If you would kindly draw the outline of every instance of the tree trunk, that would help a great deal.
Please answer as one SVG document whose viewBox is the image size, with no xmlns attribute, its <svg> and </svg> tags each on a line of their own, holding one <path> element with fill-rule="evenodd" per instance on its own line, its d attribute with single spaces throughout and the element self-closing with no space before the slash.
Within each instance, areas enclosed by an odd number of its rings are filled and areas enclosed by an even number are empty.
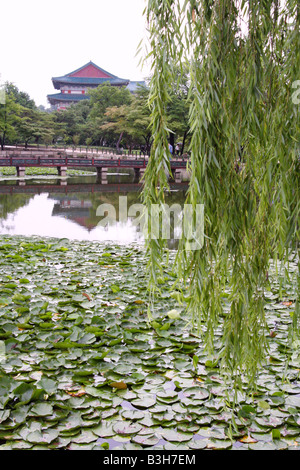
<svg viewBox="0 0 300 470">
<path fill-rule="evenodd" d="M 122 139 L 124 132 L 121 132 L 120 136 L 119 137 L 118 141 L 116 145 L 117 150 L 119 150 L 120 143 Z"/>
<path fill-rule="evenodd" d="M 180 155 L 182 156 L 183 155 L 185 143 L 188 131 L 189 130 L 186 130 L 183 137 L 182 146 Z"/>
</svg>

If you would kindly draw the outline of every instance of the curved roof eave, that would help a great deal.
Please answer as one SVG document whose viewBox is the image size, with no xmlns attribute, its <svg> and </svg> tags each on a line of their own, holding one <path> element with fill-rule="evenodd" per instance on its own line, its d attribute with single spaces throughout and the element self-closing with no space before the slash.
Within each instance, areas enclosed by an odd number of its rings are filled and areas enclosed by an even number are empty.
<svg viewBox="0 0 300 470">
<path fill-rule="evenodd" d="M 126 79 L 114 78 L 92 78 L 82 77 L 84 78 L 76 77 L 69 77 L 65 76 L 63 77 L 53 77 L 52 80 L 55 89 L 60 89 L 61 86 L 66 85 L 73 85 L 89 86 L 93 87 L 98 86 L 104 83 L 109 83 L 114 86 L 127 86 L 130 81 Z"/>
<path fill-rule="evenodd" d="M 47 98 L 50 103 L 53 104 L 60 102 L 64 102 L 62 101 L 68 102 L 75 101 L 73 102 L 84 100 L 88 100 L 90 99 L 89 95 L 66 94 L 61 93 L 59 93 L 55 94 L 47 95 Z"/>
</svg>

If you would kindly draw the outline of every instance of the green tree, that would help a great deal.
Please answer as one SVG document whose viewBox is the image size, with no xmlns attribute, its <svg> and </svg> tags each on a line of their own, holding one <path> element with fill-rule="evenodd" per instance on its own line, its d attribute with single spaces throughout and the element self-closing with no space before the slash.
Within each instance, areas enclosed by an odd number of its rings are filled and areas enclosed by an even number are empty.
<svg viewBox="0 0 300 470">
<path fill-rule="evenodd" d="M 102 124 L 100 126 L 105 133 L 107 137 L 109 132 L 111 138 L 122 140 L 130 151 L 134 148 L 140 148 L 149 153 L 151 145 L 150 111 L 148 104 L 149 92 L 147 88 L 143 87 L 139 87 L 139 88 L 131 100 L 131 104 L 125 104 L 121 106 L 114 106 L 106 109 Z"/>
<path fill-rule="evenodd" d="M 72 105 L 65 110 L 61 111 L 57 111 L 53 113 L 54 117 L 54 121 L 57 127 L 56 138 L 63 139 L 66 143 L 73 144 L 73 136 L 80 136 L 75 138 L 80 144 L 84 144 L 88 136 L 87 127 L 88 120 L 91 108 L 90 104 L 88 100 L 84 100 L 80 102 Z"/>
<path fill-rule="evenodd" d="M 94 129 L 95 138 L 100 141 L 113 142 L 117 140 L 116 145 L 118 149 L 124 132 L 121 130 L 117 138 L 115 132 L 117 131 L 118 125 L 117 120 L 111 120 L 110 117 L 111 113 L 107 109 L 112 108 L 117 109 L 125 105 L 129 105 L 132 100 L 132 96 L 128 89 L 121 87 L 121 88 L 113 86 L 109 84 L 103 84 L 94 89 L 90 89 L 89 91 L 91 106 L 90 120 L 92 123 L 91 125 Z M 107 110 L 109 113 L 106 115 Z"/>
<path fill-rule="evenodd" d="M 132 103 L 128 107 L 127 121 L 128 127 L 128 132 L 140 145 L 144 149 L 146 153 L 149 153 L 151 148 L 152 140 L 151 119 L 151 115 L 149 107 L 149 92 L 148 88 L 139 86 L 134 96 Z"/>
<path fill-rule="evenodd" d="M 4 103 L 0 105 L 0 140 L 1 150 L 3 150 L 5 145 L 7 141 L 14 141 L 17 137 L 16 126 L 19 121 L 22 107 L 16 103 L 14 99 L 11 95 L 6 93 Z"/>
<path fill-rule="evenodd" d="M 180 151 L 181 156 L 184 152 L 189 132 L 189 118 L 190 96 L 190 86 L 189 88 L 190 80 L 188 67 L 183 65 L 182 69 L 175 69 L 174 74 L 174 81 L 173 86 L 170 92 L 170 100 L 167 107 L 167 112 L 169 127 L 171 130 L 174 138 L 172 143 L 181 142 Z"/>
<path fill-rule="evenodd" d="M 15 102 L 21 105 L 22 107 L 32 109 L 36 109 L 36 106 L 34 100 L 33 101 L 27 93 L 19 90 L 14 84 L 10 82 L 6 82 L 5 87 L 6 93 L 12 97 L 14 98 Z"/>
<path fill-rule="evenodd" d="M 103 117 L 106 111 L 106 109 L 115 106 L 119 107 L 125 104 L 131 104 L 132 96 L 128 89 L 121 87 L 116 87 L 109 84 L 104 84 L 99 86 L 95 89 L 90 89 L 89 92 L 91 103 L 92 108 L 91 113 L 91 118 L 99 117 Z"/>
<path fill-rule="evenodd" d="M 39 143 L 40 141 L 48 143 L 51 143 L 54 134 L 54 130 L 52 128 L 53 122 L 49 114 L 39 110 L 35 109 L 25 108 L 21 107 L 20 113 L 20 117 L 15 127 L 19 142 L 24 142 L 26 148 L 29 142 Z"/>
<path fill-rule="evenodd" d="M 193 225 L 198 204 L 205 204 L 205 243 L 190 251 L 191 242 L 186 235 L 182 237 L 175 267 L 180 285 L 187 285 L 188 313 L 202 326 L 203 338 L 208 351 L 214 352 L 214 330 L 222 323 L 223 333 L 220 363 L 236 382 L 246 374 L 250 382 L 254 381 L 258 367 L 265 359 L 267 351 L 264 290 L 268 288 L 268 269 L 271 258 L 286 260 L 296 252 L 299 260 L 299 144 L 300 140 L 299 109 L 292 98 L 293 88 L 299 74 L 300 52 L 300 9 L 298 0 L 288 0 L 282 5 L 277 0 L 262 2 L 255 0 L 243 1 L 219 0 L 212 2 L 205 0 L 149 0 L 146 12 L 150 38 L 150 52 L 148 56 L 153 72 L 150 84 L 150 99 L 153 142 L 150 160 L 147 167 L 143 194 L 144 202 L 149 211 L 152 204 L 162 205 L 168 185 L 166 170 L 170 171 L 168 144 L 168 111 L 178 66 L 188 66 L 190 79 L 189 106 L 190 149 L 191 157 L 189 167 L 191 175 L 186 203 L 192 205 L 193 213 L 187 223 Z M 153 295 L 158 288 L 165 240 L 151 238 L 151 219 L 148 242 L 150 287 Z M 225 282 L 228 286 L 230 311 L 225 312 L 223 301 Z M 295 314 L 300 313 L 298 300 Z"/>
</svg>

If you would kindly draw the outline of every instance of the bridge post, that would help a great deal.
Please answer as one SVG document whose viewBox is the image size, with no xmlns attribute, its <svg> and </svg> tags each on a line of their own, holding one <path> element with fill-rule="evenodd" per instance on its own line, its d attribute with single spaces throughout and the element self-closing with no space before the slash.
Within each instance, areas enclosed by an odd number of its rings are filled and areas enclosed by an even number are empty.
<svg viewBox="0 0 300 470">
<path fill-rule="evenodd" d="M 180 169 L 176 169 L 176 168 L 171 170 L 172 172 L 172 177 L 176 184 L 177 183 L 181 183 L 183 179 L 183 177 L 182 170 Z"/>
<path fill-rule="evenodd" d="M 97 167 L 97 179 L 99 179 L 101 180 L 101 184 L 107 184 L 107 168 L 105 167 Z"/>
<path fill-rule="evenodd" d="M 143 167 L 141 168 L 134 168 L 135 177 L 135 181 L 136 180 L 140 181 L 142 178 L 146 170 L 147 169 Z"/>
<path fill-rule="evenodd" d="M 179 168 L 178 170 L 175 170 L 175 183 L 181 183 L 183 178 L 182 172 Z"/>
<path fill-rule="evenodd" d="M 58 173 L 58 175 L 62 177 L 66 177 L 67 175 L 67 167 L 63 166 L 59 166 L 57 167 Z"/>
<path fill-rule="evenodd" d="M 25 167 L 21 167 L 17 166 L 16 168 L 17 172 L 17 176 L 20 178 L 24 178 L 25 176 L 25 172 L 26 168 Z"/>
</svg>

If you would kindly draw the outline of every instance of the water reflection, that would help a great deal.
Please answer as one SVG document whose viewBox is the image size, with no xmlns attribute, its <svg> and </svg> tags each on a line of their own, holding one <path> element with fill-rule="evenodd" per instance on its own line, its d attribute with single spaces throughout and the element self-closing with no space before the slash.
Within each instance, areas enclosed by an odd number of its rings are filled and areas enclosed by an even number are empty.
<svg viewBox="0 0 300 470">
<path fill-rule="evenodd" d="M 91 178 L 74 178 L 65 185 L 61 185 L 61 180 L 49 180 L 45 185 L 45 180 L 26 181 L 25 185 L 21 186 L 13 181 L 0 183 L 0 234 L 5 234 L 31 236 L 54 237 L 82 240 L 115 242 L 125 244 L 134 242 L 142 243 L 144 239 L 143 234 L 132 217 L 124 217 L 120 212 L 120 197 L 127 201 L 128 207 L 141 203 L 140 196 L 142 185 L 133 182 L 123 183 L 108 181 L 104 186 Z M 168 195 L 167 200 L 168 204 L 183 204 L 187 185 L 183 184 L 171 184 L 171 191 Z M 99 207 L 105 207 L 111 206 L 115 212 L 115 220 L 110 221 L 105 226 L 101 223 L 104 219 L 100 217 Z M 176 247 L 176 241 L 173 237 L 170 241 L 170 247 Z"/>
</svg>

